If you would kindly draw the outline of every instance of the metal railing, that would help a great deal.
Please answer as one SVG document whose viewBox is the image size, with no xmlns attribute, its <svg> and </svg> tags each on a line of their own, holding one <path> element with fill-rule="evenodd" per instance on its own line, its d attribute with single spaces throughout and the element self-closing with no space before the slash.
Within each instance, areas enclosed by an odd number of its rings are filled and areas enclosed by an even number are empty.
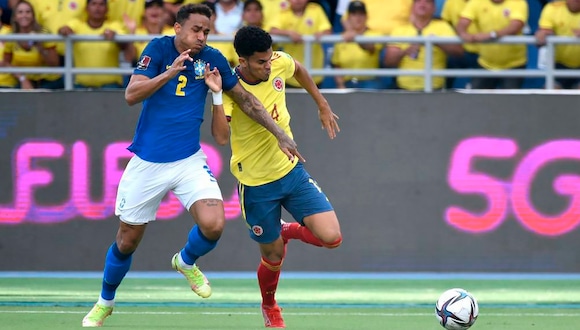
<svg viewBox="0 0 580 330">
<path fill-rule="evenodd" d="M 317 39 L 313 36 L 304 36 L 304 59 L 303 64 L 312 75 L 331 76 L 354 75 L 364 76 L 391 77 L 404 75 L 411 76 L 422 76 L 425 80 L 424 92 L 433 92 L 433 77 L 510 77 L 545 78 L 545 89 L 554 89 L 556 77 L 580 77 L 580 70 L 563 70 L 555 68 L 554 58 L 555 44 L 580 44 L 580 38 L 548 36 L 546 40 L 547 55 L 546 60 L 547 64 L 544 69 L 518 69 L 493 71 L 482 69 L 453 69 L 435 70 L 431 69 L 433 62 L 433 48 L 438 44 L 459 44 L 463 42 L 459 37 L 439 37 L 431 36 L 409 37 L 373 37 L 359 36 L 355 38 L 355 42 L 366 43 L 381 43 L 385 44 L 395 42 L 420 43 L 425 45 L 425 70 L 406 70 L 381 68 L 364 70 L 360 69 L 340 69 L 330 68 L 312 69 L 312 44 L 317 43 L 334 44 L 344 41 L 340 35 L 328 35 Z M 73 43 L 79 41 L 104 41 L 102 36 L 74 35 L 66 37 L 57 35 L 37 34 L 9 34 L 0 36 L 0 41 L 24 41 L 65 42 L 65 59 L 63 67 L 0 67 L 0 73 L 51 73 L 64 74 L 65 90 L 73 90 L 73 74 L 113 74 L 128 75 L 132 73 L 133 68 L 75 68 L 73 64 Z M 532 36 L 508 36 L 492 42 L 503 44 L 536 44 L 536 39 Z M 113 41 L 122 42 L 147 41 L 160 35 L 120 35 L 115 37 Z M 233 41 L 233 36 L 218 36 L 210 35 L 209 41 Z M 273 36 L 275 43 L 287 43 L 291 42 L 289 38 Z"/>
</svg>

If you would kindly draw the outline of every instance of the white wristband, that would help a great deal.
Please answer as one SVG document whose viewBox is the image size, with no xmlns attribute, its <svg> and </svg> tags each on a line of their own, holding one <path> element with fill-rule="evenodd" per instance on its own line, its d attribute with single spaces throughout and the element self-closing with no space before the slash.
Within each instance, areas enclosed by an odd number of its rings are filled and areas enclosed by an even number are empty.
<svg viewBox="0 0 580 330">
<path fill-rule="evenodd" d="M 218 92 L 213 92 L 212 90 L 212 95 L 213 105 L 222 105 L 223 103 L 222 91 L 221 90 Z"/>
</svg>

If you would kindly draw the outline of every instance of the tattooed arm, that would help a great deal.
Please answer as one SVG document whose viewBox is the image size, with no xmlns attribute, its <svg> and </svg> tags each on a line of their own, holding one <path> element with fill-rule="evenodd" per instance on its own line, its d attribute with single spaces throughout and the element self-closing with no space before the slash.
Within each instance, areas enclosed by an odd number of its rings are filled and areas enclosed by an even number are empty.
<svg viewBox="0 0 580 330">
<path fill-rule="evenodd" d="M 274 121 L 266 110 L 261 102 L 253 95 L 246 90 L 238 83 L 235 87 L 225 93 L 237 103 L 243 112 L 274 135 L 278 141 L 279 148 L 287 155 L 290 161 L 294 161 L 295 155 L 301 162 L 305 161 L 298 151 L 296 142 L 288 136 Z"/>
</svg>

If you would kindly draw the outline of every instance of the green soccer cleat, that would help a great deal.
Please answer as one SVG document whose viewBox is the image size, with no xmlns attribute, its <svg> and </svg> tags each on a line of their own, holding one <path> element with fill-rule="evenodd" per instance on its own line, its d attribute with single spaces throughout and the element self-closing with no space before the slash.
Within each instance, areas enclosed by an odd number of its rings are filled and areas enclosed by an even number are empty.
<svg viewBox="0 0 580 330">
<path fill-rule="evenodd" d="M 113 307 L 108 307 L 103 305 L 95 304 L 88 314 L 83 318 L 82 323 L 82 327 L 101 327 L 104 321 L 108 316 L 112 314 L 113 310 Z"/>
<path fill-rule="evenodd" d="M 183 275 L 187 280 L 190 285 L 192 291 L 193 291 L 199 296 L 203 298 L 207 298 L 211 296 L 212 291 L 209 282 L 206 277 L 195 264 L 191 269 L 184 269 L 179 266 L 178 255 L 179 252 L 173 256 L 172 261 L 172 268 Z"/>
</svg>

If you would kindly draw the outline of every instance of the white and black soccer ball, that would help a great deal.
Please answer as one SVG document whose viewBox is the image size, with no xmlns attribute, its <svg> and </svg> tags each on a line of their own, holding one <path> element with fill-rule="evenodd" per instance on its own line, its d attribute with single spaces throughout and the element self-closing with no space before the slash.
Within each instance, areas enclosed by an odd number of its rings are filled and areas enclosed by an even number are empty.
<svg viewBox="0 0 580 330">
<path fill-rule="evenodd" d="M 464 289 L 458 288 L 453 288 L 442 293 L 437 301 L 435 310 L 438 321 L 445 329 L 452 330 L 464 330 L 470 328 L 475 322 L 478 316 L 479 310 L 477 301 L 473 295 Z"/>
</svg>

